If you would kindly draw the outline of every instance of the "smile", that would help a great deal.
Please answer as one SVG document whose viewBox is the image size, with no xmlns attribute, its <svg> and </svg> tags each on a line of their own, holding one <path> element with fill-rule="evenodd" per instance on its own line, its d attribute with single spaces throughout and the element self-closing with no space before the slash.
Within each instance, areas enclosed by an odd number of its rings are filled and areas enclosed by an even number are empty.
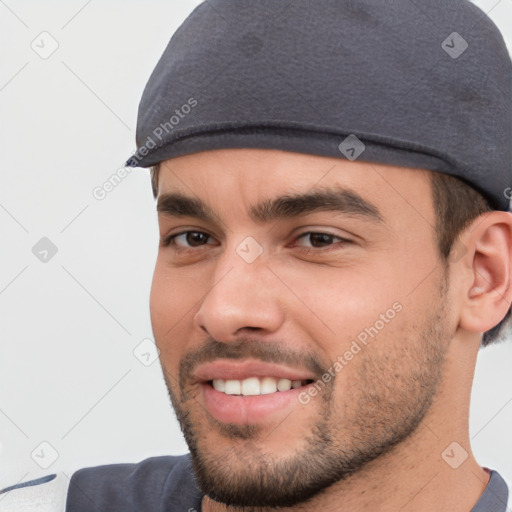
<svg viewBox="0 0 512 512">
<path fill-rule="evenodd" d="M 230 395 L 235 395 L 250 396 L 272 394 L 272 393 L 289 391 L 291 389 L 299 388 L 312 382 L 310 379 L 302 380 L 292 380 L 284 378 L 265 377 L 261 378 L 255 377 L 250 377 L 242 380 L 230 379 L 226 380 L 222 379 L 214 379 L 208 383 L 217 391 Z"/>
</svg>

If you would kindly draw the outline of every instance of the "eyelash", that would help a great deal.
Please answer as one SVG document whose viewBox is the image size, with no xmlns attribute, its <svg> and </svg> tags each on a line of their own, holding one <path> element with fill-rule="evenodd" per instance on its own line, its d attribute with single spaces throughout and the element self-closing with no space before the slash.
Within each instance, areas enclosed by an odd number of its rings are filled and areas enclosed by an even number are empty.
<svg viewBox="0 0 512 512">
<path fill-rule="evenodd" d="M 175 240 L 177 237 L 191 233 L 197 233 L 206 235 L 210 237 L 212 236 L 200 231 L 190 230 L 174 234 L 161 239 L 160 244 L 161 247 L 169 247 L 173 246 L 173 250 L 178 253 L 195 251 L 197 248 L 187 247 L 183 248 L 176 245 Z M 296 241 L 308 235 L 325 235 L 331 238 L 339 240 L 342 245 L 354 243 L 350 240 L 327 232 L 308 231 L 297 236 Z M 299 251 L 305 254 L 317 253 L 322 252 L 327 252 L 338 248 L 313 248 L 299 247 Z M 330 244 L 331 246 L 336 244 Z"/>
</svg>

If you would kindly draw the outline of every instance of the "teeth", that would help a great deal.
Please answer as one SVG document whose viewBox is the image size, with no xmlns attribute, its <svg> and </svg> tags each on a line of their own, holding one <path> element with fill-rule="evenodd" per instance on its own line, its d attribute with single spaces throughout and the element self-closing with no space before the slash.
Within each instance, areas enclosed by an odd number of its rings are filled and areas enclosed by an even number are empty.
<svg viewBox="0 0 512 512">
<path fill-rule="evenodd" d="M 270 377 L 266 377 L 262 379 L 260 386 L 260 394 L 266 394 L 275 393 L 277 390 L 277 383 L 276 379 Z"/>
<path fill-rule="evenodd" d="M 218 391 L 224 392 L 225 390 L 225 381 L 220 379 L 214 379 L 213 382 L 213 387 Z"/>
<path fill-rule="evenodd" d="M 291 380 L 287 379 L 280 379 L 277 384 L 277 387 L 278 391 L 287 391 L 291 389 Z"/>
<path fill-rule="evenodd" d="M 241 395 L 260 395 L 260 384 L 258 378 L 254 377 L 255 378 L 248 378 L 242 381 L 241 386 Z"/>
<path fill-rule="evenodd" d="M 246 396 L 259 395 L 274 393 L 278 391 L 282 392 L 301 387 L 303 381 L 297 380 L 292 381 L 288 379 L 276 379 L 272 377 L 265 377 L 261 379 L 255 377 L 251 377 L 243 380 L 233 380 L 213 379 L 212 383 L 215 390 L 232 395 L 242 395 Z"/>
<path fill-rule="evenodd" d="M 241 392 L 241 384 L 239 380 L 226 380 L 225 383 L 225 388 L 224 392 L 227 394 L 235 395 L 239 395 Z"/>
</svg>

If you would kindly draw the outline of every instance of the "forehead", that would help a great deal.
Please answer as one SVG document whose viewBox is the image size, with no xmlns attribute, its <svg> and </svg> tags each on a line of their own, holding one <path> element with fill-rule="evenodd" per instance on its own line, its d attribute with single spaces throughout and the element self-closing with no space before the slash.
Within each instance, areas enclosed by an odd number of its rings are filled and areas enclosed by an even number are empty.
<svg viewBox="0 0 512 512">
<path fill-rule="evenodd" d="M 347 190 L 376 205 L 385 218 L 408 215 L 432 226 L 433 210 L 431 195 L 430 171 L 336 158 L 269 149 L 237 148 L 205 151 L 177 157 L 161 162 L 159 174 L 159 195 L 178 192 L 184 195 L 201 199 L 216 209 L 239 206 L 249 211 L 251 207 L 265 199 L 276 198 L 285 194 L 303 193 L 314 190 Z"/>
</svg>

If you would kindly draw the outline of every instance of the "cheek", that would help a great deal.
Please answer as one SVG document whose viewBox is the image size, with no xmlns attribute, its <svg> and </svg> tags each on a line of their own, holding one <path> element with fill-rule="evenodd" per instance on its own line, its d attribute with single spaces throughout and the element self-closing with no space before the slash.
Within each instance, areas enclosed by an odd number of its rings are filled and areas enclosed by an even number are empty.
<svg viewBox="0 0 512 512">
<path fill-rule="evenodd" d="M 181 268 L 173 268 L 165 261 L 165 256 L 160 254 L 157 259 L 153 276 L 150 297 L 150 305 L 151 315 L 157 323 L 163 323 L 172 324 L 183 318 L 186 312 L 190 310 L 199 299 L 201 295 L 200 280 L 197 274 L 197 269 L 183 267 Z"/>
<path fill-rule="evenodd" d="M 150 317 L 155 341 L 165 360 L 169 360 L 167 355 L 176 354 L 181 348 L 180 340 L 187 340 L 185 331 L 188 312 L 192 314 L 191 307 L 195 301 L 192 295 L 193 288 L 185 283 L 181 277 L 179 271 L 169 272 L 158 258 L 155 266 L 150 295 Z"/>
<path fill-rule="evenodd" d="M 157 262 L 153 276 L 150 297 L 150 315 L 154 333 L 158 340 L 158 338 L 168 321 L 169 315 L 174 310 L 172 302 L 172 294 L 169 293 L 169 284 L 165 278 L 165 274 L 161 270 L 161 265 Z"/>
<path fill-rule="evenodd" d="M 284 281 L 294 283 L 294 291 L 301 301 L 295 301 L 293 318 L 316 346 L 312 347 L 330 364 L 339 363 L 334 370 L 352 376 L 366 356 L 384 360 L 419 337 L 428 310 L 435 308 L 440 276 L 434 261 L 427 256 L 413 260 L 414 264 L 408 259 L 400 258 L 400 251 L 395 251 L 386 258 L 373 258 L 367 262 L 361 261 L 348 268 L 317 267 L 310 270 L 304 268 L 301 272 L 282 269 Z"/>
<path fill-rule="evenodd" d="M 359 332 L 372 325 L 390 310 L 388 316 L 394 317 L 399 306 L 392 306 L 404 296 L 402 282 L 397 275 L 400 271 L 381 260 L 380 262 L 370 261 L 366 263 L 361 262 L 344 268 L 319 267 L 290 270 L 282 269 L 283 281 L 293 283 L 293 291 L 300 300 L 295 302 L 296 313 L 295 320 L 302 321 L 305 327 L 315 328 L 313 339 L 324 336 L 332 336 L 339 339 L 356 336 Z"/>
</svg>

